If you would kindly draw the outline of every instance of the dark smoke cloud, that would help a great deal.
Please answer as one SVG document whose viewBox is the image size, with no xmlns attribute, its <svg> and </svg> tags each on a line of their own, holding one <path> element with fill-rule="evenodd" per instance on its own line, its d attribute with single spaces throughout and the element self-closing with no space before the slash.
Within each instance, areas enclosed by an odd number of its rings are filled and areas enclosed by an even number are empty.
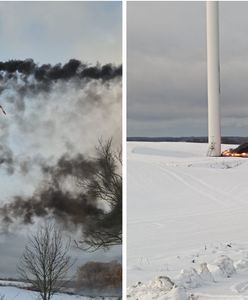
<svg viewBox="0 0 248 300">
<path fill-rule="evenodd" d="M 116 77 L 120 77 L 122 74 L 122 66 L 115 66 L 111 64 L 91 66 L 83 63 L 78 60 L 74 59 L 69 60 L 69 62 L 63 65 L 59 63 L 53 66 L 49 64 L 44 64 L 40 66 L 31 59 L 24 60 L 12 60 L 5 62 L 0 62 L 0 71 L 6 72 L 6 76 L 10 79 L 16 77 L 16 71 L 24 75 L 24 76 L 28 76 L 33 75 L 37 81 L 47 82 L 61 79 L 62 80 L 67 80 L 72 78 L 87 79 L 95 79 L 110 80 Z M 4 74 L 1 74 L 2 79 Z"/>
<path fill-rule="evenodd" d="M 45 171 L 45 167 L 44 167 L 46 159 L 40 155 L 37 155 L 33 157 L 26 156 L 24 157 L 16 156 L 9 146 L 8 146 L 4 144 L 0 144 L 0 168 L 4 168 L 8 175 L 12 175 L 16 172 L 20 172 L 22 175 L 26 175 L 31 172 L 32 169 L 36 167 L 43 168 Z"/>
<path fill-rule="evenodd" d="M 97 218 L 104 213 L 103 208 L 98 208 L 97 197 L 89 190 L 82 185 L 82 180 L 87 178 L 87 181 L 92 180 L 99 167 L 97 161 L 86 159 L 81 153 L 71 158 L 67 153 L 59 159 L 55 165 L 49 166 L 44 162 L 40 165 L 43 175 L 43 179 L 31 197 L 15 196 L 13 201 L 4 205 L 0 210 L 3 222 L 2 223 L 7 226 L 18 221 L 22 224 L 32 224 L 35 217 L 52 217 L 62 224 L 68 229 L 74 228 L 80 226 L 90 226 L 92 219 Z"/>
<path fill-rule="evenodd" d="M 2 227 L 5 232 L 17 224 L 24 225 L 32 224 L 38 218 L 48 219 L 50 218 L 54 219 L 62 225 L 65 229 L 70 230 L 81 229 L 82 234 L 86 237 L 99 236 L 110 239 L 112 244 L 114 239 L 120 244 L 122 224 L 122 182 L 118 172 L 118 160 L 113 153 L 109 155 L 108 148 L 98 148 L 96 158 L 87 159 L 84 155 L 80 154 L 73 156 L 66 154 L 61 157 L 54 165 L 48 165 L 45 161 L 40 165 L 43 176 L 43 180 L 38 185 L 32 196 L 15 196 L 10 203 L 3 205 L 0 209 L 0 214 L 2 218 Z"/>
<path fill-rule="evenodd" d="M 24 60 L 12 60 L 5 62 L 0 62 L 0 96 L 1 104 L 5 105 L 6 102 L 14 107 L 17 118 L 22 118 L 19 120 L 22 127 L 24 125 L 23 118 L 19 115 L 24 113 L 31 98 L 38 102 L 42 97 L 42 104 L 37 102 L 37 109 L 39 105 L 45 105 L 46 100 L 50 100 L 50 93 L 56 93 L 58 97 L 67 93 L 69 89 L 74 90 L 83 90 L 87 85 L 109 86 L 115 81 L 120 81 L 122 74 L 122 66 L 116 66 L 111 64 L 91 66 L 74 59 L 69 60 L 69 62 L 63 65 L 59 63 L 53 66 L 49 64 L 44 64 L 40 66 L 31 59 Z M 91 101 L 98 100 L 102 98 L 97 89 L 92 88 L 84 91 L 88 94 Z M 67 100 L 71 101 L 70 96 Z"/>
<path fill-rule="evenodd" d="M 5 62 L 0 62 L 0 96 L 12 86 L 18 94 L 18 102 L 15 95 L 15 100 L 9 96 L 9 102 L 15 102 L 16 108 L 20 111 L 25 111 L 25 104 L 24 97 L 27 96 L 31 97 L 43 93 L 50 93 L 56 83 L 63 82 L 61 83 L 72 82 L 79 87 L 88 82 L 94 80 L 101 81 L 104 85 L 116 79 L 120 79 L 122 75 L 122 66 L 117 66 L 110 64 L 91 66 L 81 62 L 79 60 L 73 59 L 63 65 L 60 63 L 53 66 L 50 64 L 37 65 L 32 59 L 28 59 L 24 60 L 12 60 Z"/>
</svg>

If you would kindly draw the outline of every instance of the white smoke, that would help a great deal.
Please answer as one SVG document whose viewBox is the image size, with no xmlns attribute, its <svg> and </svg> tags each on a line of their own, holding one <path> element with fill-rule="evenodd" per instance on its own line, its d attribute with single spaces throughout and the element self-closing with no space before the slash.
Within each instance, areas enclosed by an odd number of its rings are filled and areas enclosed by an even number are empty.
<svg viewBox="0 0 248 300">
<path fill-rule="evenodd" d="M 3 177 L 12 174 L 13 189 L 7 187 L 7 194 L 8 198 L 20 191 L 24 194 L 28 191 L 33 191 L 33 187 L 39 180 L 39 172 L 35 168 L 35 162 L 56 160 L 65 153 L 73 154 L 80 153 L 90 156 L 94 156 L 94 151 L 99 139 L 113 138 L 113 146 L 120 147 L 121 141 L 121 100 L 122 90 L 120 77 L 105 81 L 101 79 L 86 79 L 72 78 L 68 80 L 58 80 L 47 83 L 47 86 L 36 81 L 33 75 L 25 76 L 17 72 L 12 74 L 1 72 L 0 89 L 0 102 L 8 115 L 0 115 L 0 145 L 10 151 L 13 159 L 0 165 L 0 172 L 3 183 L 8 181 Z M 2 194 L 1 202 L 6 202 Z"/>
</svg>

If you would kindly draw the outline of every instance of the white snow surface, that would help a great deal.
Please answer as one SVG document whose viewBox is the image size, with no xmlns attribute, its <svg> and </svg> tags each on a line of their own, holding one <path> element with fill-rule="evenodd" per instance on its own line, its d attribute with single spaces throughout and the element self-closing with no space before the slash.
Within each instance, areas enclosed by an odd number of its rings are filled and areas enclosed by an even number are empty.
<svg viewBox="0 0 248 300">
<path fill-rule="evenodd" d="M 152 142 L 129 142 L 127 148 L 128 161 L 127 166 L 127 220 L 128 228 L 127 233 L 128 291 L 129 299 L 190 300 L 235 300 L 248 300 L 248 186 L 247 182 L 248 168 L 248 159 L 242 158 L 219 157 L 215 158 L 207 157 L 207 144 L 190 143 Z M 165 284 L 161 288 L 160 280 L 167 277 L 174 285 Z M 231 145 L 222 145 L 222 150 L 235 147 Z"/>
<path fill-rule="evenodd" d="M 4 300 L 10 300 L 14 299 L 23 300 L 34 300 L 38 299 L 38 293 L 23 289 L 22 289 L 15 287 L 11 287 L 8 286 L 4 287 L 0 287 L 0 297 L 3 296 L 4 296 Z M 51 299 L 56 300 L 85 300 L 88 299 L 83 297 L 79 297 L 63 294 L 59 294 L 57 295 L 56 295 Z"/>
<path fill-rule="evenodd" d="M 31 291 L 15 287 L 9 286 L 4 287 L 0 286 L 0 300 L 2 296 L 3 298 L 4 296 L 3 300 L 35 300 L 40 299 L 38 293 L 36 292 Z M 59 294 L 55 294 L 52 298 L 52 300 L 114 300 L 114 298 L 108 297 L 104 298 L 106 297 L 93 298 L 80 296 L 74 295 L 70 295 L 61 293 Z"/>
<path fill-rule="evenodd" d="M 16 299 L 21 300 L 35 300 L 40 299 L 39 294 L 36 292 L 27 289 L 31 286 L 30 284 L 19 281 L 0 280 L 0 299 L 3 300 L 12 300 Z M 87 297 L 76 295 L 71 295 L 64 293 L 58 293 L 58 294 L 53 295 L 52 300 L 115 300 L 118 298 L 114 297 Z"/>
</svg>

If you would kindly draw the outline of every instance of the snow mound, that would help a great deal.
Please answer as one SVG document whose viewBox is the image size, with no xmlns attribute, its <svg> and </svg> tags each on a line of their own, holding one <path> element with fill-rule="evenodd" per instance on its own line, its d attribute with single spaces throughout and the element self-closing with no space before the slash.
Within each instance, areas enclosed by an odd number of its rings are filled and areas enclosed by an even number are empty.
<svg viewBox="0 0 248 300">
<path fill-rule="evenodd" d="M 223 295 L 219 294 L 215 295 L 198 293 L 199 288 L 204 289 L 209 288 L 213 290 L 219 283 L 223 282 L 237 273 L 235 266 L 242 270 L 248 267 L 248 260 L 246 259 L 240 260 L 235 263 L 228 255 L 220 255 L 214 264 L 208 264 L 204 262 L 199 265 L 198 271 L 194 268 L 185 269 L 181 270 L 180 274 L 175 278 L 175 284 L 168 276 L 160 276 L 155 279 L 144 284 L 140 282 L 128 289 L 128 298 L 134 300 L 149 300 L 153 299 L 160 300 L 201 300 L 205 299 L 220 300 L 226 299 L 227 300 L 235 300 L 233 299 L 241 300 L 248 299 L 243 295 L 248 293 L 248 280 L 239 282 L 231 286 L 229 284 L 229 289 L 237 295 Z"/>
<path fill-rule="evenodd" d="M 140 282 L 128 288 L 127 293 L 129 299 L 141 300 L 157 299 L 161 300 L 166 299 L 176 299 L 170 297 L 173 297 L 169 295 L 170 298 L 166 298 L 165 299 L 165 295 L 173 289 L 174 285 L 174 284 L 169 277 L 164 276 L 160 276 L 153 280 L 149 281 L 146 285 Z M 178 293 L 178 291 L 174 291 L 173 293 Z M 179 297 L 178 300 L 182 300 Z"/>
<path fill-rule="evenodd" d="M 227 256 L 223 255 L 216 261 L 216 264 L 222 272 L 223 276 L 228 278 L 232 276 L 232 275 L 236 273 L 236 270 L 233 263 L 233 260 Z"/>
<path fill-rule="evenodd" d="M 197 287 L 201 286 L 203 282 L 201 277 L 198 273 L 194 268 L 190 268 L 192 269 L 186 270 L 183 269 L 177 279 L 177 284 L 187 289 L 197 288 Z"/>
<path fill-rule="evenodd" d="M 210 272 L 213 277 L 215 283 L 216 282 L 221 281 L 223 278 L 223 273 L 222 271 L 217 265 L 213 264 L 209 264 L 207 265 Z M 225 275 L 224 277 L 226 277 Z"/>
<path fill-rule="evenodd" d="M 159 276 L 158 278 L 154 280 L 149 282 L 147 286 L 152 289 L 154 289 L 167 290 L 165 291 L 171 290 L 174 285 L 174 284 L 169 277 L 165 276 Z"/>
<path fill-rule="evenodd" d="M 246 259 L 241 259 L 237 261 L 234 265 L 237 270 L 248 269 L 248 260 Z"/>
<path fill-rule="evenodd" d="M 200 277 L 201 277 L 203 281 L 209 282 L 213 282 L 215 281 L 213 276 L 211 272 L 210 272 L 208 267 L 207 264 L 208 263 L 202 263 L 200 266 Z"/>
<path fill-rule="evenodd" d="M 187 294 L 185 289 L 182 287 L 173 287 L 173 289 L 162 299 L 167 300 L 188 300 Z"/>
</svg>

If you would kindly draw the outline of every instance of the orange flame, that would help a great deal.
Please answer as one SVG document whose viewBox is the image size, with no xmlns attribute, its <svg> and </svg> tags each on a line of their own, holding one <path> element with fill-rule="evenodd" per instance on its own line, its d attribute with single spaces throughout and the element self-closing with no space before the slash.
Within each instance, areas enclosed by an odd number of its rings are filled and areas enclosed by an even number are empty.
<svg viewBox="0 0 248 300">
<path fill-rule="evenodd" d="M 224 150 L 221 155 L 221 156 L 230 157 L 248 157 L 248 153 L 244 152 L 242 153 L 238 153 L 234 151 L 236 150 L 230 149 L 226 149 L 228 150 Z"/>
</svg>

